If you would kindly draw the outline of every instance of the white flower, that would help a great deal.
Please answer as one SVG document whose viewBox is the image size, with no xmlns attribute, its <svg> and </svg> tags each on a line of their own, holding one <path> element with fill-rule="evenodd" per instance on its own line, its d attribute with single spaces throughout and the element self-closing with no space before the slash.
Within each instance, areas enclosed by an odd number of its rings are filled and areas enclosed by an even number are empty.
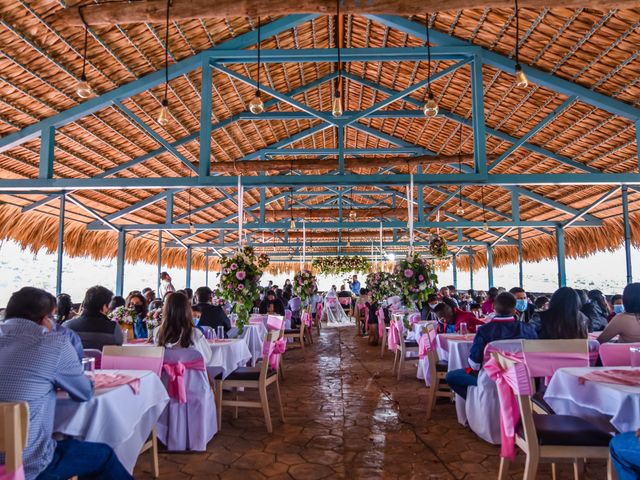
<svg viewBox="0 0 640 480">
<path fill-rule="evenodd" d="M 428 285 L 424 282 L 421 282 L 418 287 L 420 291 L 422 291 L 426 290 L 427 286 Z"/>
</svg>

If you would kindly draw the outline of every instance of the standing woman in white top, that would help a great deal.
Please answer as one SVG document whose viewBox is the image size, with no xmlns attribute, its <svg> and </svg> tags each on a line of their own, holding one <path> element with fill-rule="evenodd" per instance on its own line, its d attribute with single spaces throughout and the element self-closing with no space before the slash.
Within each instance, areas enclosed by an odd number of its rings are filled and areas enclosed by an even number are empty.
<svg viewBox="0 0 640 480">
<path fill-rule="evenodd" d="M 161 272 L 160 277 L 161 282 L 160 285 L 160 297 L 163 301 L 168 293 L 175 292 L 175 288 L 172 283 L 172 280 L 170 276 L 167 272 Z"/>
<path fill-rule="evenodd" d="M 212 361 L 212 353 L 211 348 L 203 334 L 193 323 L 191 306 L 189 300 L 184 294 L 178 292 L 169 295 L 164 303 L 161 326 L 154 331 L 154 343 L 158 346 L 163 346 L 170 349 L 177 348 L 190 348 L 196 350 L 202 354 L 206 365 Z"/>
</svg>

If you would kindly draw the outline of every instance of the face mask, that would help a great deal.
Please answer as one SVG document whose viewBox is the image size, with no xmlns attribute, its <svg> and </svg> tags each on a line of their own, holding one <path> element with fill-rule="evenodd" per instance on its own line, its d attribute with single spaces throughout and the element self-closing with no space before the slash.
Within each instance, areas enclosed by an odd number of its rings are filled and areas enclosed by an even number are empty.
<svg viewBox="0 0 640 480">
<path fill-rule="evenodd" d="M 434 308 L 438 305 L 437 301 L 436 303 L 431 303 L 430 302 L 429 307 L 433 309 Z"/>
<path fill-rule="evenodd" d="M 520 312 L 525 312 L 528 306 L 528 301 L 526 300 L 522 300 L 518 299 L 517 301 L 516 299 L 516 310 Z"/>
<path fill-rule="evenodd" d="M 197 326 L 199 324 L 200 318 L 201 317 L 193 316 L 192 318 L 193 324 Z"/>
<path fill-rule="evenodd" d="M 136 313 L 139 314 L 143 312 L 144 310 L 144 309 L 143 305 L 139 305 L 137 304 L 133 306 L 133 307 Z"/>
<path fill-rule="evenodd" d="M 613 304 L 614 312 L 617 314 L 623 313 L 625 311 L 624 309 L 624 305 L 616 304 L 614 306 Z"/>
</svg>

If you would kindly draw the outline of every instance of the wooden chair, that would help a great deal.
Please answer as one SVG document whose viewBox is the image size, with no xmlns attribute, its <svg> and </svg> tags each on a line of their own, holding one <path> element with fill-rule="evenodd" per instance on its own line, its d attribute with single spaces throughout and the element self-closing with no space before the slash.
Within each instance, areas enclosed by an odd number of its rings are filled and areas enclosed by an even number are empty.
<svg viewBox="0 0 640 480">
<path fill-rule="evenodd" d="M 409 358 L 417 358 L 418 350 L 418 341 L 407 341 L 404 337 L 404 326 L 401 314 L 399 317 L 390 327 L 396 329 L 398 335 L 399 341 L 395 351 L 394 362 L 392 372 L 392 374 L 397 373 L 397 379 L 400 380 L 405 360 Z M 414 356 L 408 357 L 409 354 L 417 354 Z"/>
<path fill-rule="evenodd" d="M 23 451 L 26 447 L 27 442 L 29 413 L 29 408 L 26 402 L 20 403 L 0 403 L 0 452 L 4 453 L 5 457 L 4 472 L 0 472 L 5 474 L 10 478 L 20 478 L 24 479 L 23 464 Z"/>
<path fill-rule="evenodd" d="M 338 300 L 348 318 L 351 319 L 353 315 L 352 306 L 352 298 L 350 297 L 340 297 L 339 295 Z"/>
<path fill-rule="evenodd" d="M 235 407 L 234 418 L 238 418 L 238 407 L 257 408 L 262 408 L 268 433 L 273 431 L 269 406 L 267 386 L 274 385 L 277 398 L 280 417 L 284 424 L 284 412 L 280 393 L 277 370 L 270 369 L 269 358 L 264 358 L 257 368 L 245 367 L 240 367 L 223 379 L 221 374 L 215 378 L 218 419 L 218 423 L 221 424 L 221 414 L 223 406 Z M 258 390 L 260 401 L 242 400 L 238 398 L 238 389 L 251 389 Z M 264 342 L 274 343 L 280 336 L 280 331 L 269 331 Z M 223 397 L 223 388 L 234 388 L 234 400 L 225 400 Z"/>
<path fill-rule="evenodd" d="M 304 322 L 300 322 L 299 328 L 293 329 L 285 329 L 283 334 L 285 339 L 292 339 L 294 343 L 297 342 L 299 343 L 302 350 L 304 351 L 305 342 L 306 338 L 306 327 Z"/>
<path fill-rule="evenodd" d="M 427 399 L 427 419 L 430 419 L 438 398 L 452 398 L 452 393 L 446 382 L 446 377 L 448 370 L 448 362 L 439 359 L 436 346 L 436 330 L 434 324 L 428 324 L 424 327 L 422 335 L 428 335 L 429 343 L 427 351 L 428 374 L 430 379 L 430 384 Z"/>
<path fill-rule="evenodd" d="M 608 460 L 608 479 L 615 478 L 609 452 L 609 443 L 611 436 L 607 433 L 600 430 L 589 422 L 579 417 L 564 415 L 542 415 L 534 413 L 531 398 L 531 393 L 535 389 L 529 377 L 529 385 L 526 389 L 512 388 L 520 413 L 520 426 L 517 430 L 515 443 L 526 455 L 525 468 L 523 480 L 532 480 L 536 478 L 538 466 L 541 460 L 553 462 L 559 459 L 568 459 L 574 462 L 574 475 L 577 479 L 582 459 L 595 458 Z M 523 363 L 518 362 L 506 357 L 501 352 L 496 352 L 491 355 L 504 370 L 515 368 L 526 368 Z M 505 480 L 509 477 L 508 472 L 510 464 L 509 459 L 501 458 L 500 470 L 498 476 L 499 480 Z M 529 376 L 528 371 L 524 375 Z"/>
<path fill-rule="evenodd" d="M 149 370 L 160 376 L 161 374 L 164 356 L 164 347 L 148 346 L 137 345 L 139 346 L 104 346 L 103 349 L 101 363 L 103 369 L 128 370 Z M 159 473 L 158 445 L 156 428 L 154 425 L 149 440 L 141 447 L 140 456 L 147 451 L 151 451 L 152 459 L 153 474 L 154 478 L 158 478 Z"/>
</svg>

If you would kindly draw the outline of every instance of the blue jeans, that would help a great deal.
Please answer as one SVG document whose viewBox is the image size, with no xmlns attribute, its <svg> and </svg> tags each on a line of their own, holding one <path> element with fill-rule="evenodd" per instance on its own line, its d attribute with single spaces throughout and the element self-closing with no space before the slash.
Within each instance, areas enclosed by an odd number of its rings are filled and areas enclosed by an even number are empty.
<svg viewBox="0 0 640 480">
<path fill-rule="evenodd" d="M 636 432 L 626 432 L 618 435 L 614 437 L 610 444 L 610 451 L 613 462 L 618 475 L 619 480 L 637 480 L 640 476 L 640 439 L 636 437 Z"/>
<path fill-rule="evenodd" d="M 80 480 L 133 480 L 132 476 L 127 472 L 118 459 L 112 448 L 105 444 L 80 441 L 76 440 L 63 440 L 58 442 L 51 462 L 36 480 L 66 480 L 77 475 Z"/>
<path fill-rule="evenodd" d="M 459 369 L 457 370 L 453 370 L 448 373 L 446 377 L 446 381 L 449 387 L 458 395 L 464 399 L 466 399 L 468 387 L 471 386 L 477 386 L 477 377 L 468 373 L 465 369 Z"/>
</svg>

